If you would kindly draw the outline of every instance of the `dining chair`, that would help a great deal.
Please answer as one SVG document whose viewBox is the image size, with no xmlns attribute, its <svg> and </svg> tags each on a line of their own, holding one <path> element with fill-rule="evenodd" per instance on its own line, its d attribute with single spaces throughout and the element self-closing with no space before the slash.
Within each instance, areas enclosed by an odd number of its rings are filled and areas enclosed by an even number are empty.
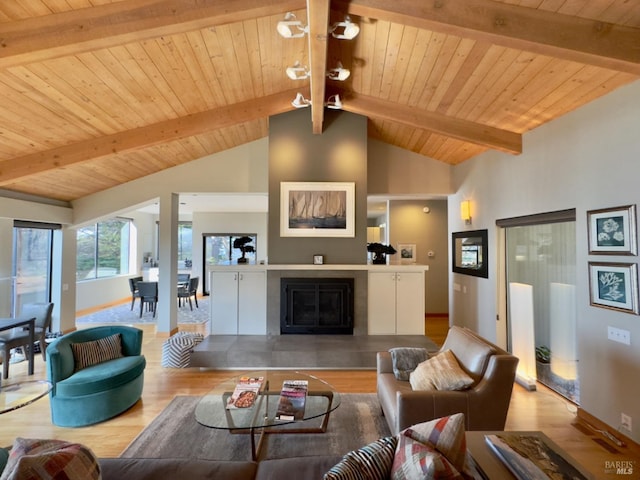
<svg viewBox="0 0 640 480">
<path fill-rule="evenodd" d="M 177 280 L 178 286 L 188 286 L 189 281 L 191 275 L 188 273 L 178 273 L 177 276 Z"/>
<path fill-rule="evenodd" d="M 142 317 L 144 305 L 147 307 L 147 311 L 151 311 L 153 313 L 153 317 L 155 317 L 156 310 L 158 299 L 158 282 L 147 282 L 141 281 L 137 283 L 140 301 L 140 317 Z"/>
<path fill-rule="evenodd" d="M 34 339 L 39 343 L 43 358 L 46 360 L 45 352 L 47 344 L 45 340 L 47 331 L 50 329 L 52 318 L 53 303 L 29 303 L 23 305 L 19 317 L 22 318 L 35 318 L 34 327 Z M 3 378 L 8 379 L 11 350 L 20 347 L 24 348 L 27 355 L 27 350 L 35 347 L 30 342 L 29 328 L 14 328 L 11 331 L 0 333 L 0 350 L 2 354 L 3 362 Z"/>
<path fill-rule="evenodd" d="M 188 286 L 178 288 L 178 295 L 179 305 L 182 306 L 182 303 L 185 299 L 188 300 L 191 310 L 193 310 L 193 306 L 191 298 L 193 296 L 195 303 L 197 308 L 199 308 L 197 300 L 197 291 L 199 283 L 199 277 L 193 277 L 189 279 Z"/>
<path fill-rule="evenodd" d="M 133 310 L 136 298 L 139 298 L 139 292 L 137 287 L 137 283 L 143 280 L 143 276 L 136 276 L 138 277 L 133 277 L 129 279 L 129 284 L 132 298 L 131 299 L 131 310 Z"/>
</svg>

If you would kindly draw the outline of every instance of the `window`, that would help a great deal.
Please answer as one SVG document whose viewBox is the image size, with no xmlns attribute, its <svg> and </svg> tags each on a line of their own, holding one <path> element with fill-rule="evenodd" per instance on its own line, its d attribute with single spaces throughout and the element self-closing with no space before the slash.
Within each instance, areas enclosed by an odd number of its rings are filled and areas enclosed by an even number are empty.
<svg viewBox="0 0 640 480">
<path fill-rule="evenodd" d="M 76 280 L 82 280 L 106 277 L 129 273 L 130 228 L 131 220 L 115 218 L 79 229 L 77 233 L 77 255 Z"/>
<path fill-rule="evenodd" d="M 53 229 L 59 229 L 60 225 L 37 224 L 30 222 L 15 221 L 13 233 L 13 259 L 12 274 L 14 278 L 12 301 L 12 311 L 14 315 L 20 312 L 23 304 L 37 302 L 49 302 L 51 298 L 51 275 L 52 263 Z"/>
<path fill-rule="evenodd" d="M 178 227 L 178 261 L 183 261 L 192 259 L 192 222 L 179 222 Z"/>
</svg>

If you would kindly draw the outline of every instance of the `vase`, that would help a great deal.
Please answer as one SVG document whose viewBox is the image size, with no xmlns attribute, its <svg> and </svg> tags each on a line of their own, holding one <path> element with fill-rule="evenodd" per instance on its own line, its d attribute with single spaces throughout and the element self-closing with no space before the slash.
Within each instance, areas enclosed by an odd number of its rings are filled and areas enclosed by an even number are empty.
<svg viewBox="0 0 640 480">
<path fill-rule="evenodd" d="M 375 264 L 386 264 L 386 256 L 384 253 L 380 253 L 378 254 L 374 253 L 372 260 L 372 263 Z"/>
</svg>

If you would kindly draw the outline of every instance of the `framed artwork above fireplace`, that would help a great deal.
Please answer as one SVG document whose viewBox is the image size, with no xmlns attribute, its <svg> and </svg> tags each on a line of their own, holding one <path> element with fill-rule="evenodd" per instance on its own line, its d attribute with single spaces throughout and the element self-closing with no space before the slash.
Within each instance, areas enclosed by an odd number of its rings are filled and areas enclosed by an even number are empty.
<svg viewBox="0 0 640 480">
<path fill-rule="evenodd" d="M 280 215 L 280 236 L 285 237 L 355 237 L 355 182 L 281 182 L 280 201 L 281 208 Z"/>
</svg>

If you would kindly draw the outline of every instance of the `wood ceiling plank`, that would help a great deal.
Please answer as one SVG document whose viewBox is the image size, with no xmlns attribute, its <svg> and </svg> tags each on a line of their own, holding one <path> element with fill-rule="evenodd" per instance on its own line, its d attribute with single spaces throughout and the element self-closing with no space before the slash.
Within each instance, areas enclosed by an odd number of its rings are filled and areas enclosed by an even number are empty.
<svg viewBox="0 0 640 480">
<path fill-rule="evenodd" d="M 599 21 L 506 4 L 488 0 L 448 0 L 444 2 L 425 2 L 421 0 L 397 0 L 390 2 L 383 0 L 336 0 L 337 4 L 350 14 L 391 21 L 489 42 L 583 63 L 640 75 L 640 31 L 634 28 L 604 23 Z"/>
<path fill-rule="evenodd" d="M 5 185 L 19 178 L 114 154 L 118 152 L 125 152 L 161 144 L 216 129 L 228 127 L 241 123 L 291 110 L 289 100 L 294 93 L 290 90 L 279 94 L 191 115 L 110 135 L 25 156 L 0 163 L 0 184 Z"/>
<path fill-rule="evenodd" d="M 510 153 L 518 154 L 522 152 L 522 138 L 519 134 L 459 119 L 444 116 L 431 112 L 423 111 L 413 108 L 399 105 L 395 103 L 353 93 L 343 103 L 343 109 L 350 112 L 412 126 L 416 128 L 423 128 L 437 133 L 441 135 L 447 135 L 460 140 L 487 146 Z"/>
<path fill-rule="evenodd" d="M 457 116 L 456 113 L 461 103 L 460 99 L 468 92 L 474 91 L 472 86 L 476 84 L 477 78 L 475 75 L 479 67 L 487 56 L 491 48 L 491 45 L 481 42 L 472 41 L 472 47 L 466 55 L 463 62 L 453 78 L 448 82 L 446 92 L 442 97 L 435 111 L 444 115 Z"/>
<path fill-rule="evenodd" d="M 141 72 L 145 74 L 148 79 L 148 86 L 149 90 L 162 105 L 163 110 L 171 112 L 170 117 L 180 116 L 186 114 L 186 110 L 164 76 L 162 70 L 162 65 L 156 65 L 155 57 L 153 56 L 157 50 L 157 44 L 153 40 L 129 44 L 125 46 L 126 50 L 130 53 L 135 60 Z"/>
<path fill-rule="evenodd" d="M 323 129 L 326 82 L 329 20 L 330 16 L 330 0 L 307 0 L 307 22 L 308 32 L 306 36 L 308 41 L 309 53 L 310 87 L 312 127 L 314 134 L 321 134 Z"/>
<path fill-rule="evenodd" d="M 382 21 L 378 21 L 376 27 L 376 35 L 375 37 L 373 54 L 368 61 L 371 63 L 370 80 L 370 95 L 377 97 L 380 97 L 382 79 L 383 77 L 386 52 L 388 47 L 391 28 L 391 22 Z"/>
<path fill-rule="evenodd" d="M 418 35 L 418 29 L 414 27 L 403 27 L 401 41 L 398 52 L 394 70 L 391 72 L 392 76 L 390 80 L 391 85 L 388 94 L 387 99 L 391 101 L 398 101 L 401 95 L 402 89 L 406 82 L 407 76 L 413 66 L 411 61 L 413 50 L 417 43 Z"/>
<path fill-rule="evenodd" d="M 437 64 L 440 52 L 447 37 L 444 33 L 435 32 L 431 37 L 430 42 L 424 57 L 421 61 L 420 68 L 409 99 L 408 104 L 414 106 L 419 105 L 422 101 L 423 107 L 426 103 L 426 99 L 430 96 L 431 92 L 427 91 L 425 84 L 432 76 Z"/>
<path fill-rule="evenodd" d="M 389 99 L 394 82 L 403 77 L 404 73 L 400 67 L 401 65 L 398 60 L 400 52 L 400 48 L 404 31 L 404 26 L 391 23 L 383 60 L 381 67 L 379 92 L 378 96 L 383 99 Z"/>
<path fill-rule="evenodd" d="M 397 99 L 398 103 L 405 104 L 409 104 L 411 93 L 418 78 L 422 64 L 422 62 L 431 43 L 433 32 L 427 30 L 417 29 L 418 31 L 415 44 L 410 55 L 410 65 L 406 72 L 399 95 Z"/>
<path fill-rule="evenodd" d="M 224 0 L 127 0 L 99 6 L 51 15 L 36 16 L 0 25 L 0 37 L 3 47 L 0 51 L 0 68 L 76 54 L 102 48 L 196 30 L 304 8 L 304 0 L 235 0 L 231 2 Z"/>
<path fill-rule="evenodd" d="M 429 111 L 436 111 L 440 106 L 450 87 L 454 82 L 472 49 L 475 41 L 468 39 L 460 39 L 460 42 L 452 42 L 451 47 L 455 47 L 449 60 L 444 67 L 441 75 L 431 98 L 426 107 Z M 464 71 L 461 75 L 465 75 Z"/>
</svg>

